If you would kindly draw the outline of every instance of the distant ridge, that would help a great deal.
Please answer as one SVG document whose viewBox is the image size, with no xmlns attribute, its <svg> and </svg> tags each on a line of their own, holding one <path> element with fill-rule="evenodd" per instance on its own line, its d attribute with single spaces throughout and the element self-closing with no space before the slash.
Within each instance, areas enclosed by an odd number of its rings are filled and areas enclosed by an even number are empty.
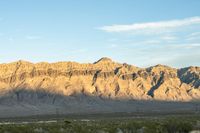
<svg viewBox="0 0 200 133">
<path fill-rule="evenodd" d="M 109 58 L 105 57 L 91 64 L 92 63 L 87 63 L 82 64 L 75 62 L 65 62 L 49 63 L 45 62 L 35 63 L 20 60 L 20 61 L 4 64 L 0 64 L 0 117 L 5 115 L 5 111 L 7 116 L 12 116 L 31 115 L 32 113 L 47 114 L 54 114 L 56 108 L 60 108 L 63 113 L 100 112 L 134 111 L 137 107 L 138 103 L 133 101 L 160 101 L 167 102 L 171 101 L 173 102 L 199 101 L 200 97 L 200 67 L 189 67 L 177 69 L 162 65 L 161 64 L 146 68 L 141 68 L 124 63 L 118 63 Z M 140 108 L 146 109 L 146 111 L 159 110 L 165 110 L 165 104 L 157 103 L 151 103 L 142 103 Z M 171 110 L 178 108 L 182 110 L 192 109 L 193 104 L 182 106 L 182 103 L 178 106 L 174 103 L 172 105 L 167 103 L 167 106 L 171 107 Z"/>
<path fill-rule="evenodd" d="M 125 63 L 121 64 L 113 61 L 110 58 L 104 57 L 92 64 L 81 64 L 74 62 L 43 63 L 38 63 L 34 64 L 29 62 L 20 60 L 16 62 L 5 64 L 0 64 L 0 85 L 1 95 L 5 94 L 12 90 L 20 88 L 31 90 L 43 89 L 44 90 L 49 91 L 68 96 L 77 93 L 83 93 L 87 95 L 100 96 L 105 98 L 118 99 L 141 99 L 145 100 L 149 99 L 175 101 L 186 101 L 198 99 L 200 98 L 200 67 L 190 67 L 178 69 L 172 68 L 168 66 L 161 65 L 161 64 L 147 68 L 139 68 Z"/>
</svg>

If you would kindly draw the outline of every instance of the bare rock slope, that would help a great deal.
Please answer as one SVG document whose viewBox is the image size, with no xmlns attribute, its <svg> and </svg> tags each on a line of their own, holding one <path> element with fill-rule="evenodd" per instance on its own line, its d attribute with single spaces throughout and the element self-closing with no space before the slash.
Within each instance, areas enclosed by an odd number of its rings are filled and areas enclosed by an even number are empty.
<svg viewBox="0 0 200 133">
<path fill-rule="evenodd" d="M 10 92 L 22 89 L 32 91 L 45 91 L 54 94 L 60 94 L 66 96 L 78 95 L 82 94 L 90 96 L 112 99 L 129 99 L 146 100 L 153 99 L 157 100 L 180 101 L 186 101 L 198 99 L 200 98 L 200 67 L 189 67 L 185 68 L 177 69 L 162 65 L 158 65 L 147 68 L 140 68 L 130 65 L 117 63 L 108 58 L 103 58 L 98 61 L 92 64 L 81 64 L 74 62 L 69 62 L 47 63 L 43 62 L 34 64 L 29 62 L 24 61 L 20 61 L 7 64 L 0 64 L 0 95 L 3 96 Z"/>
<path fill-rule="evenodd" d="M 0 64 L 0 116 L 5 116 L 5 112 L 7 112 L 7 116 L 11 116 L 18 111 L 19 115 L 24 115 L 24 112 L 30 112 L 26 114 L 30 116 L 32 110 L 38 111 L 41 114 L 48 114 L 55 113 L 55 107 L 62 108 L 64 113 L 67 111 L 72 113 L 76 112 L 80 113 L 81 111 L 86 112 L 90 110 L 94 112 L 108 111 L 112 112 L 113 110 L 122 111 L 128 110 L 133 107 L 133 111 L 138 104 L 133 106 L 127 102 L 123 102 L 127 104 L 117 104 L 116 101 L 133 101 L 137 100 L 160 101 L 196 101 L 200 99 L 200 67 L 190 67 L 177 69 L 162 65 L 158 65 L 147 68 L 140 68 L 130 65 L 117 63 L 108 58 L 103 58 L 92 64 L 82 64 L 74 62 L 65 62 L 49 63 L 43 62 L 34 64 L 26 61 L 21 61 L 5 64 Z M 164 105 L 161 109 L 166 109 Z M 155 107 L 159 107 L 157 103 Z"/>
</svg>

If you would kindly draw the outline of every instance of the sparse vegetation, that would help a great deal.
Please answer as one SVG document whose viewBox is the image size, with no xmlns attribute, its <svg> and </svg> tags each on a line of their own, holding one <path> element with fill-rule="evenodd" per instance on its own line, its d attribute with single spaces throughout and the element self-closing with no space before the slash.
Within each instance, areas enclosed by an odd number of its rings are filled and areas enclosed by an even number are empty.
<svg viewBox="0 0 200 133">
<path fill-rule="evenodd" d="M 184 116 L 186 117 L 178 116 L 174 117 L 170 116 L 172 117 L 161 117 L 129 118 L 120 118 L 98 119 L 83 120 L 79 119 L 67 119 L 53 123 L 36 123 L 22 124 L 24 123 L 18 124 L 5 124 L 0 125 L 0 133 L 187 133 L 192 131 L 193 130 L 200 130 L 200 126 L 199 124 L 200 120 L 200 116 Z"/>
</svg>

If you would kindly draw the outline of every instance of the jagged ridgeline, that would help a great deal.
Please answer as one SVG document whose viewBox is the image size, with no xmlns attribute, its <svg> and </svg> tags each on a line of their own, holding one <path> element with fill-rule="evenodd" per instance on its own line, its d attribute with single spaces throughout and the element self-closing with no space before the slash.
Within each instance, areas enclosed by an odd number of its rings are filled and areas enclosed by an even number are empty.
<svg viewBox="0 0 200 133">
<path fill-rule="evenodd" d="M 34 64 L 26 61 L 21 61 L 5 64 L 0 64 L 0 90 L 1 100 L 11 97 L 17 101 L 25 99 L 38 99 L 45 96 L 45 94 L 50 97 L 51 95 L 55 96 L 60 95 L 64 97 L 67 96 L 82 96 L 80 95 L 109 99 L 128 100 L 132 99 L 137 100 L 157 100 L 180 101 L 198 100 L 200 97 L 200 67 L 190 67 L 177 69 L 162 65 L 158 65 L 147 68 L 141 68 L 126 64 L 122 64 L 115 62 L 108 58 L 103 58 L 94 63 L 82 64 L 74 62 L 65 62 L 49 63 L 43 62 Z M 34 101 L 28 100 L 32 103 Z"/>
</svg>

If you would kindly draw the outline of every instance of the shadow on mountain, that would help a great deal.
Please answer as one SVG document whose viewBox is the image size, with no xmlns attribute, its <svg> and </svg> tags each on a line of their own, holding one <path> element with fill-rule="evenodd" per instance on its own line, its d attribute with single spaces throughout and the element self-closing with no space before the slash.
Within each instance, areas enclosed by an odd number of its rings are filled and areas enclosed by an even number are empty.
<svg viewBox="0 0 200 133">
<path fill-rule="evenodd" d="M 70 96 L 66 96 L 59 94 L 48 92 L 42 89 L 33 90 L 27 89 L 15 89 L 4 94 L 0 96 L 0 117 L 16 117 L 23 116 L 46 115 L 53 115 L 57 114 L 61 115 L 76 114 L 92 114 L 115 113 L 120 113 L 143 114 L 154 114 L 185 113 L 194 113 L 199 111 L 200 107 L 199 102 L 172 102 L 168 101 L 142 100 L 118 99 L 114 99 L 104 98 L 97 96 L 91 96 L 84 94 L 74 94 Z"/>
</svg>

